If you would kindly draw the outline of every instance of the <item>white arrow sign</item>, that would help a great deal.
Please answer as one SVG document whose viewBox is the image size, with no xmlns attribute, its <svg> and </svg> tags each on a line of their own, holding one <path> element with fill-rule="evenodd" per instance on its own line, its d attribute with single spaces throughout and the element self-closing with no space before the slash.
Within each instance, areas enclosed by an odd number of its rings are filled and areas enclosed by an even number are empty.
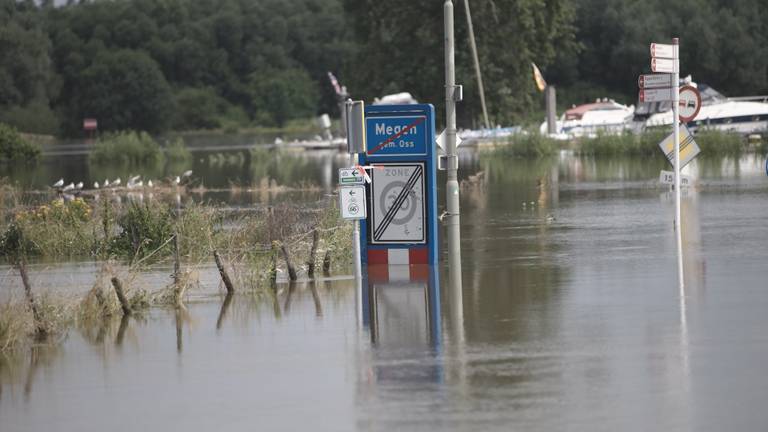
<svg viewBox="0 0 768 432">
<path fill-rule="evenodd" d="M 651 59 L 651 70 L 654 72 L 670 73 L 674 73 L 678 71 L 678 64 L 676 59 L 656 58 L 655 57 Z"/>
<path fill-rule="evenodd" d="M 650 53 L 652 57 L 657 57 L 669 59 L 676 59 L 674 45 L 664 44 L 650 43 Z"/>
<path fill-rule="evenodd" d="M 446 150 L 445 145 L 445 136 L 446 130 L 444 129 L 439 135 L 436 139 L 436 142 L 439 147 L 445 151 Z M 457 148 L 461 145 L 463 141 L 457 133 L 456 138 L 456 146 Z"/>
<path fill-rule="evenodd" d="M 668 74 L 647 74 L 645 75 L 640 75 L 638 78 L 638 87 L 641 89 L 659 88 L 668 87 L 672 87 L 673 80 L 672 75 Z"/>
<path fill-rule="evenodd" d="M 660 102 L 669 101 L 673 100 L 673 94 L 671 88 L 659 88 L 657 89 L 641 89 L 639 92 L 639 100 L 641 103 L 648 102 Z"/>
</svg>

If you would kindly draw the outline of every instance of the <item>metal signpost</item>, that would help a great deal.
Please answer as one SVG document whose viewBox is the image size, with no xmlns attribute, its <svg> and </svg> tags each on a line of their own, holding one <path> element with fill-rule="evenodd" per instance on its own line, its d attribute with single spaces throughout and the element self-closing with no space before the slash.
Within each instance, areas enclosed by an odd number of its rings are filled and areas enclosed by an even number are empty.
<svg viewBox="0 0 768 432">
<path fill-rule="evenodd" d="M 681 168 L 696 156 L 700 150 L 685 126 L 682 135 L 680 129 L 680 121 L 689 122 L 697 115 L 701 102 L 700 96 L 695 88 L 686 85 L 683 89 L 679 89 L 679 39 L 674 37 L 672 45 L 651 43 L 650 47 L 651 63 L 651 71 L 664 73 L 670 75 L 643 75 L 639 77 L 638 84 L 641 89 L 639 96 L 641 102 L 671 101 L 673 108 L 673 133 L 659 144 L 662 150 L 674 166 L 675 208 L 675 225 L 678 265 L 678 277 L 680 289 L 684 289 L 684 279 L 682 249 L 681 216 Z M 668 177 L 662 171 L 660 179 L 664 182 Z M 681 154 L 681 140 L 683 145 Z M 683 106 L 681 111 L 681 101 Z"/>
<path fill-rule="evenodd" d="M 362 261 L 369 264 L 437 264 L 436 165 L 434 110 L 432 105 L 378 105 L 365 108 L 365 127 L 367 139 L 366 152 L 361 155 L 361 163 L 370 169 L 369 201 L 370 211 L 361 228 Z"/>
</svg>

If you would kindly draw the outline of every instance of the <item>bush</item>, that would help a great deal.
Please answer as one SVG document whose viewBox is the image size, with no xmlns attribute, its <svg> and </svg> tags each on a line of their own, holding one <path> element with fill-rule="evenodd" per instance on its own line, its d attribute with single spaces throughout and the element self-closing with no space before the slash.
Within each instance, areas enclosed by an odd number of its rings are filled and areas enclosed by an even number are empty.
<svg viewBox="0 0 768 432">
<path fill-rule="evenodd" d="M 36 162 L 40 156 L 41 152 L 39 146 L 28 142 L 22 138 L 16 128 L 0 123 L 0 161 L 17 161 Z"/>
<path fill-rule="evenodd" d="M 97 242 L 90 205 L 80 198 L 70 201 L 56 200 L 51 203 L 27 210 L 20 211 L 15 214 L 13 221 L 8 227 L 0 238 L 0 255 L 4 256 L 10 260 L 20 256 L 64 257 L 85 256 L 92 254 Z"/>
<path fill-rule="evenodd" d="M 131 203 L 124 214 L 118 218 L 117 222 L 121 231 L 110 243 L 110 253 L 119 256 L 130 259 L 147 257 L 151 253 L 155 257 L 161 257 L 170 253 L 171 247 L 169 240 L 173 235 L 173 216 L 169 207 L 160 203 L 147 204 Z"/>
<path fill-rule="evenodd" d="M 13 125 L 22 131 L 28 133 L 50 135 L 56 135 L 59 131 L 59 120 L 56 114 L 46 102 L 37 101 L 33 101 L 24 106 L 14 106 L 9 108 L 0 114 L 0 121 Z"/>
<path fill-rule="evenodd" d="M 89 162 L 100 164 L 113 164 L 137 166 L 157 164 L 163 161 L 163 154 L 159 145 L 151 136 L 144 132 L 125 131 L 104 135 L 98 139 L 93 150 L 90 155 Z"/>
</svg>

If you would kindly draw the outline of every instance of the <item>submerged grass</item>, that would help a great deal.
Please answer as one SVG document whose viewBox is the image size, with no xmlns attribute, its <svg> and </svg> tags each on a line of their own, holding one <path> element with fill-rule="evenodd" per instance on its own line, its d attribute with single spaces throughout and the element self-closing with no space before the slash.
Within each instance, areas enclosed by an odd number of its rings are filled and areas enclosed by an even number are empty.
<svg viewBox="0 0 768 432">
<path fill-rule="evenodd" d="M 522 133 L 516 134 L 510 137 L 506 145 L 496 147 L 492 152 L 494 155 L 503 156 L 535 158 L 553 155 L 559 150 L 559 143 L 555 140 L 534 130 L 530 130 Z"/>
<path fill-rule="evenodd" d="M 654 129 L 637 134 L 627 131 L 618 135 L 599 133 L 595 136 L 579 138 L 576 142 L 576 152 L 581 155 L 598 156 L 616 156 L 620 155 L 637 156 L 663 156 L 658 145 L 664 138 L 670 134 L 669 130 L 663 129 Z M 705 157 L 712 156 L 737 156 L 743 153 L 746 148 L 745 141 L 741 135 L 734 133 L 715 130 L 701 129 L 695 134 L 695 139 L 702 151 L 701 155 Z"/>
</svg>

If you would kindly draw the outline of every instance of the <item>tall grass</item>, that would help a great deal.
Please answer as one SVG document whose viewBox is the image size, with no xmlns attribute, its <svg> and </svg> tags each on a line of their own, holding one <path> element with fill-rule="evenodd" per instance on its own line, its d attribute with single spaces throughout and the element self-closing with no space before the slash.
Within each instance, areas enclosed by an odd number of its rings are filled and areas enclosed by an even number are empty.
<svg viewBox="0 0 768 432">
<path fill-rule="evenodd" d="M 163 158 L 163 153 L 158 143 L 148 134 L 144 132 L 124 131 L 104 135 L 97 140 L 94 148 L 89 157 L 90 162 L 98 164 L 105 164 L 139 166 L 155 164 L 162 162 Z"/>
<path fill-rule="evenodd" d="M 496 148 L 493 152 L 495 155 L 502 156 L 527 157 L 539 157 L 548 156 L 556 153 L 559 149 L 559 145 L 557 141 L 545 135 L 543 135 L 534 130 L 530 130 L 510 136 L 507 144 Z"/>
<path fill-rule="evenodd" d="M 604 156 L 627 155 L 644 156 L 661 155 L 658 144 L 668 133 L 661 131 L 650 131 L 639 134 L 635 134 L 629 131 L 626 131 L 621 134 L 615 135 L 603 133 L 602 132 L 593 137 L 583 137 L 578 139 L 576 150 L 578 154 L 594 156 Z"/>
<path fill-rule="evenodd" d="M 746 140 L 740 135 L 736 133 L 722 131 L 711 129 L 699 129 L 695 136 L 695 140 L 701 149 L 703 156 L 738 156 L 742 154 L 746 147 Z"/>
</svg>

